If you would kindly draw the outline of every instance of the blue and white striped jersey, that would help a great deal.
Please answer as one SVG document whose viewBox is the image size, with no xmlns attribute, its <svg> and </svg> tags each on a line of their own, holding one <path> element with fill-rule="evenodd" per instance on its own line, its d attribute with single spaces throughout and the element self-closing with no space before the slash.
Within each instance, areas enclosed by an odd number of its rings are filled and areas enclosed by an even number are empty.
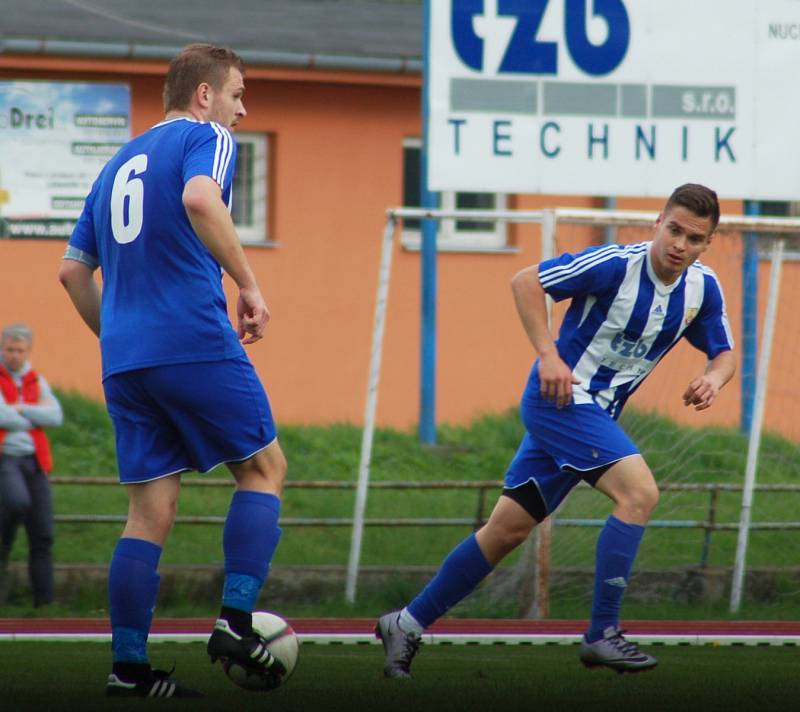
<svg viewBox="0 0 800 712">
<path fill-rule="evenodd" d="M 559 333 L 557 344 L 559 354 L 580 381 L 573 389 L 575 403 L 595 402 L 616 419 L 627 399 L 648 375 L 663 356 L 683 337 L 712 359 L 722 352 L 733 348 L 733 340 L 725 309 L 721 287 L 713 270 L 696 261 L 672 284 L 666 285 L 655 275 L 650 258 L 650 241 L 627 245 L 609 245 L 589 248 L 577 254 L 565 254 L 539 264 L 539 279 L 544 290 L 557 301 L 572 298 Z M 538 381 L 538 368 L 534 367 L 531 378 Z"/>
<path fill-rule="evenodd" d="M 120 372 L 166 364 L 220 360 L 244 353 L 228 316 L 220 266 L 195 233 L 182 201 L 185 184 L 196 175 L 208 176 L 219 184 L 223 201 L 229 206 L 237 147 L 229 131 L 216 123 L 179 118 L 161 122 L 123 146 L 102 170 L 85 202 L 84 209 L 70 239 L 68 251 L 79 250 L 80 260 L 102 268 L 103 280 L 100 339 L 104 377 Z"/>
</svg>

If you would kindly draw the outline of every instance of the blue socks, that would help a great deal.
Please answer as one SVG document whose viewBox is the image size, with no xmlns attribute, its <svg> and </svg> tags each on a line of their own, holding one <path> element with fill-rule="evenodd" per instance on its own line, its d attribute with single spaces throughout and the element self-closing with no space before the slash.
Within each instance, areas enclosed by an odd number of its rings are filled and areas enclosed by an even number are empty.
<svg viewBox="0 0 800 712">
<path fill-rule="evenodd" d="M 233 496 L 223 533 L 223 546 L 225 558 L 225 581 L 222 605 L 250 613 L 253 609 L 282 531 L 277 526 L 281 502 L 275 495 L 249 491 L 236 491 Z M 159 587 L 158 565 L 162 549 L 156 544 L 142 539 L 120 538 L 114 551 L 109 569 L 108 586 L 112 635 L 113 663 L 133 663 L 146 664 L 148 660 L 146 647 Z"/>
<path fill-rule="evenodd" d="M 281 534 L 278 524 L 280 509 L 280 499 L 272 494 L 250 491 L 236 491 L 233 496 L 223 531 L 223 547 L 225 562 L 225 576 L 222 606 L 251 613 L 255 605 Z"/>
<path fill-rule="evenodd" d="M 428 627 L 452 607 L 474 590 L 477 586 L 493 569 L 484 556 L 473 534 L 459 544 L 446 558 L 436 575 L 412 602 L 405 609 L 423 629 Z"/>
<path fill-rule="evenodd" d="M 109 570 L 108 585 L 112 634 L 112 653 L 114 662 L 147 663 L 146 645 L 158 593 L 160 577 L 156 574 L 162 548 L 152 542 L 131 538 L 120 538 L 113 554 Z"/>
<path fill-rule="evenodd" d="M 610 626 L 618 627 L 621 603 L 645 528 L 639 525 L 626 523 L 610 515 L 598 538 L 596 552 L 595 582 L 589 630 L 586 636 L 587 642 L 593 642 L 603 637 L 603 631 Z"/>
</svg>

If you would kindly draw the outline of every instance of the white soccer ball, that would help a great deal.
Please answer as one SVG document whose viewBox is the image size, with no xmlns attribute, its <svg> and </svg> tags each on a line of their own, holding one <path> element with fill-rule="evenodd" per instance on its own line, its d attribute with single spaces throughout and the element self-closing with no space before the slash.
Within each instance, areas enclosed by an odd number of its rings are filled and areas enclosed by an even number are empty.
<svg viewBox="0 0 800 712">
<path fill-rule="evenodd" d="M 260 691 L 267 691 L 275 688 L 285 683 L 291 675 L 296 667 L 299 651 L 299 642 L 295 633 L 287 621 L 275 614 L 267 612 L 257 611 L 252 613 L 252 623 L 254 631 L 266 640 L 269 652 L 286 668 L 286 673 L 279 678 L 265 674 L 251 672 L 236 662 L 228 661 L 224 667 L 226 674 L 237 685 L 247 690 Z"/>
</svg>

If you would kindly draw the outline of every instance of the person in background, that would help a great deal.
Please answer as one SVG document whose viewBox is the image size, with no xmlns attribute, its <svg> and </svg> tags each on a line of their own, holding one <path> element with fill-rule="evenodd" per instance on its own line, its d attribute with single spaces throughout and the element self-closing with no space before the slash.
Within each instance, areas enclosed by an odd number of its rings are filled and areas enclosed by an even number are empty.
<svg viewBox="0 0 800 712">
<path fill-rule="evenodd" d="M 46 380 L 33 369 L 29 360 L 33 339 L 32 330 L 25 324 L 17 323 L 5 327 L 0 336 L 0 579 L 0 598 L 5 598 L 8 591 L 8 560 L 20 523 L 25 527 L 29 544 L 28 568 L 34 606 L 38 607 L 52 603 L 54 597 L 52 552 L 53 538 L 53 511 L 50 485 L 48 475 L 53 465 L 48 439 L 43 428 L 60 426 L 63 421 L 62 409 Z"/>
</svg>

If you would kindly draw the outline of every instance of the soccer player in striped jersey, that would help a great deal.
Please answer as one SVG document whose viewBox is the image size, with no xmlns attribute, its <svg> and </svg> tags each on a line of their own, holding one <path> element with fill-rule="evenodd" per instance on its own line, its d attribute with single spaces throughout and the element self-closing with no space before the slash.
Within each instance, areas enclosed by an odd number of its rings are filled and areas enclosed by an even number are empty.
<svg viewBox="0 0 800 712">
<path fill-rule="evenodd" d="M 237 482 L 223 531 L 225 571 L 221 611 L 207 648 L 212 660 L 233 660 L 264 675 L 280 675 L 281 667 L 252 628 L 252 612 L 280 536 L 278 524 L 281 490 L 286 468 L 266 394 L 242 346 L 261 340 L 270 314 L 238 238 L 229 210 L 237 150 L 230 131 L 245 117 L 243 63 L 231 50 L 199 44 L 186 47 L 170 63 L 164 86 L 165 119 L 121 148 L 102 170 L 88 197 L 61 264 L 60 278 L 81 317 L 100 339 L 104 392 L 115 430 L 119 475 L 129 497 L 128 519 L 109 566 L 109 589 L 113 663 L 106 689 L 108 696 L 194 696 L 198 693 L 174 682 L 167 673 L 151 669 L 146 646 L 159 586 L 158 561 L 175 517 L 182 471 L 207 471 L 224 461 Z M 238 287 L 238 331 L 230 324 L 222 283 L 223 268 Z M 102 294 L 92 276 L 98 266 L 103 270 Z"/>
<path fill-rule="evenodd" d="M 653 669 L 658 661 L 624 638 L 619 623 L 620 606 L 644 530 L 660 495 L 654 477 L 638 449 L 616 422 L 624 404 L 664 355 L 683 337 L 708 357 L 706 369 L 687 385 L 682 395 L 684 405 L 699 411 L 709 408 L 735 371 L 733 344 L 720 285 L 713 271 L 696 261 L 710 244 L 719 219 L 717 194 L 705 186 L 685 183 L 673 192 L 656 222 L 652 241 L 637 244 L 591 247 L 578 254 L 565 254 L 520 271 L 512 280 L 512 290 L 523 327 L 539 357 L 533 365 L 520 405 L 526 432 L 505 476 L 505 487 L 486 525 L 462 542 L 448 555 L 435 577 L 404 609 L 381 616 L 375 629 L 386 650 L 384 672 L 387 677 L 407 677 L 423 631 L 478 585 L 497 563 L 527 538 L 532 528 L 554 512 L 571 489 L 582 480 L 608 496 L 615 504 L 597 540 L 594 593 L 589 626 L 581 646 L 580 659 L 587 667 L 604 666 L 624 673 Z M 556 300 L 572 299 L 556 341 L 548 329 L 545 294 Z"/>
</svg>

